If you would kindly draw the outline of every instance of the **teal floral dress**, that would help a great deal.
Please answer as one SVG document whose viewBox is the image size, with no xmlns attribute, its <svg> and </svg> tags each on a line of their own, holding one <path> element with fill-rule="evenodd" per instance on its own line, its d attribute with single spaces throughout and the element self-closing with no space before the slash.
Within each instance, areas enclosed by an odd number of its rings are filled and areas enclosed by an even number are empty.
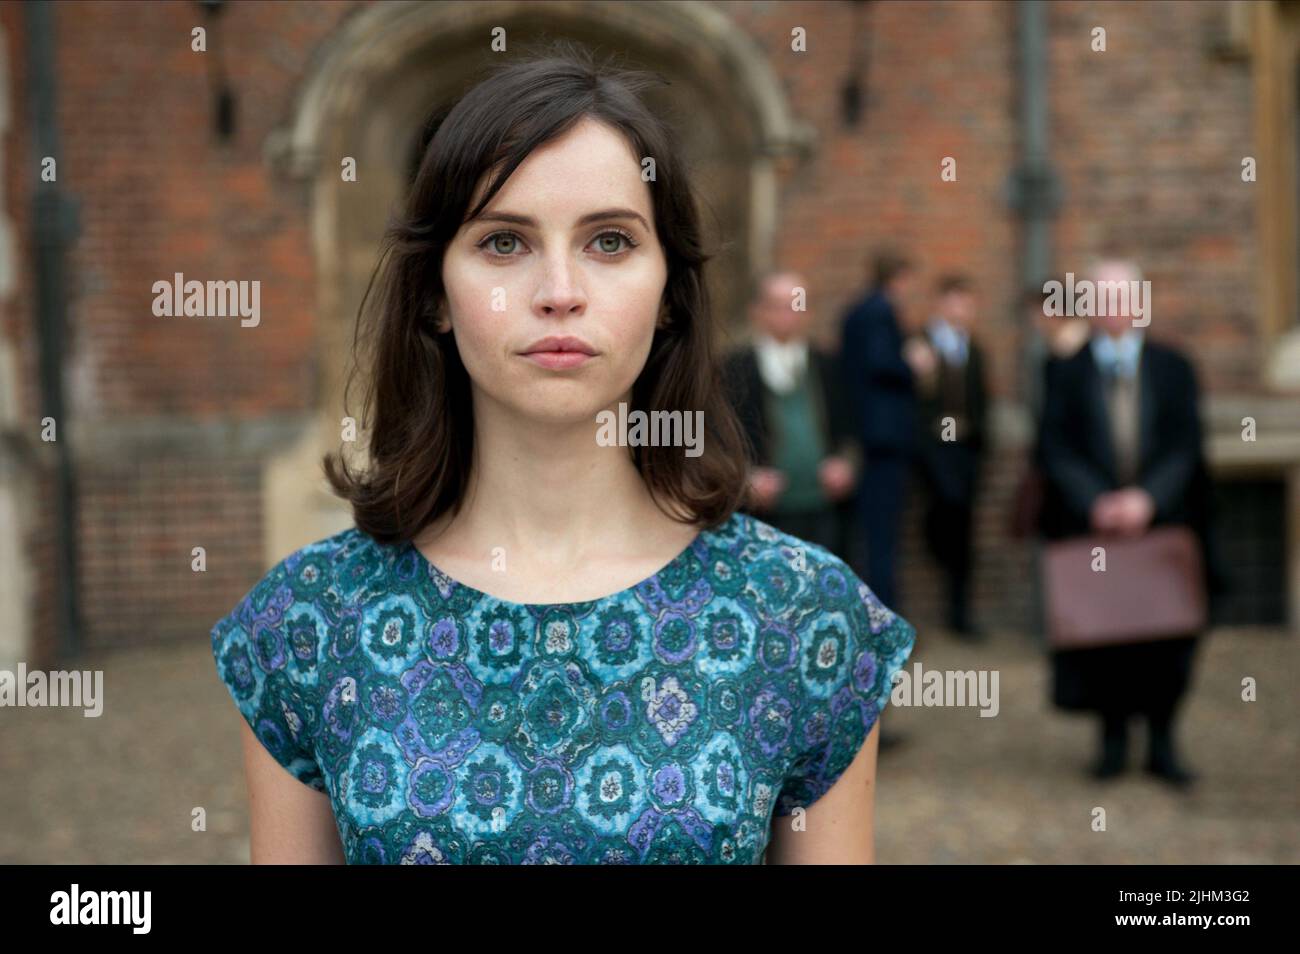
<svg viewBox="0 0 1300 954">
<path fill-rule="evenodd" d="M 691 863 L 756 864 L 762 861 L 774 820 L 823 796 L 853 760 L 889 698 L 892 681 L 915 645 L 913 626 L 884 606 L 839 557 L 747 515 L 735 512 L 643 582 L 598 600 L 558 604 L 514 604 L 456 582 L 429 563 L 412 544 L 383 545 L 354 527 L 298 550 L 279 562 L 210 633 L 219 676 L 262 745 L 300 782 L 329 795 L 347 862 L 389 864 Z"/>
</svg>

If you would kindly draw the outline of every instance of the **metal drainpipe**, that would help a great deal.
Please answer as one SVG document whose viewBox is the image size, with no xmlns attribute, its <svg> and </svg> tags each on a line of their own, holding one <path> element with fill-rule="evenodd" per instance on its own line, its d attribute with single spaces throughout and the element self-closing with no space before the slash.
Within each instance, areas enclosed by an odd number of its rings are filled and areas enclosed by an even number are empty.
<svg viewBox="0 0 1300 954">
<path fill-rule="evenodd" d="M 55 453 L 57 464 L 56 590 L 58 598 L 59 651 L 66 660 L 80 649 L 79 604 L 76 546 L 76 477 L 65 406 L 62 369 L 66 347 L 65 250 L 77 232 L 75 207 L 66 197 L 59 182 L 45 182 L 35 173 L 34 224 L 35 319 L 38 335 L 41 417 L 52 417 L 56 423 Z M 43 157 L 55 158 L 57 172 L 60 157 L 55 99 L 56 88 L 55 3 L 26 3 L 25 8 L 28 105 L 32 119 L 34 163 L 27 168 L 40 170 Z"/>
<path fill-rule="evenodd" d="M 1021 146 L 1019 166 L 1012 173 L 1010 184 L 1011 201 L 1021 219 L 1020 290 L 1031 287 L 1041 287 L 1052 267 L 1052 255 L 1050 221 L 1059 202 L 1059 184 L 1052 168 L 1048 143 L 1049 119 L 1047 52 L 1047 4 L 1041 0 L 1019 0 L 1017 5 L 1018 21 L 1018 77 L 1020 92 L 1019 114 Z"/>
</svg>

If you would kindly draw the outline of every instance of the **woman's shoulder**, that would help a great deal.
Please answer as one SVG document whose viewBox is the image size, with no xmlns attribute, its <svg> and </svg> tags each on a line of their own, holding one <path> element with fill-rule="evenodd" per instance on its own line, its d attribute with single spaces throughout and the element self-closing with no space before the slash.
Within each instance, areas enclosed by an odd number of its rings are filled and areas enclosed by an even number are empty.
<svg viewBox="0 0 1300 954">
<path fill-rule="evenodd" d="M 346 599 L 368 584 L 373 586 L 389 572 L 397 550 L 379 543 L 367 534 L 352 526 L 294 549 L 276 562 L 256 580 L 228 614 L 219 621 L 213 631 L 238 626 L 251 631 L 255 622 L 260 628 L 278 623 L 291 609 L 317 604 L 329 594 L 331 600 Z"/>
<path fill-rule="evenodd" d="M 353 638 L 348 599 L 339 597 L 347 580 L 360 583 L 383 575 L 386 561 L 383 551 L 373 540 L 353 527 L 292 550 L 256 580 L 239 601 L 211 627 L 210 641 L 217 672 L 252 731 L 274 757 L 296 778 L 318 791 L 326 791 L 325 778 L 315 758 L 312 740 L 320 729 L 323 648 L 332 641 L 340 648 Z"/>
<path fill-rule="evenodd" d="M 820 545 L 794 536 L 745 511 L 737 511 L 706 534 L 711 547 L 735 552 L 748 557 L 760 557 L 797 558 L 800 554 L 819 565 L 836 564 L 847 569 L 847 565 L 838 557 Z"/>
<path fill-rule="evenodd" d="M 790 815 L 796 807 L 812 805 L 847 770 L 888 702 L 895 678 L 914 648 L 916 633 L 911 624 L 882 603 L 844 560 L 821 545 L 792 536 L 753 516 L 742 516 L 733 527 L 746 580 L 743 602 L 759 633 L 753 643 L 752 690 L 771 715 L 778 743 L 768 752 L 783 773 L 775 810 L 776 816 Z"/>
<path fill-rule="evenodd" d="M 720 558 L 728 557 L 737 561 L 739 567 L 751 580 L 771 571 L 773 561 L 796 571 L 811 569 L 815 571 L 825 569 L 852 574 L 851 570 L 845 562 L 824 547 L 782 531 L 758 517 L 742 511 L 736 511 L 727 519 L 704 534 L 708 553 Z"/>
<path fill-rule="evenodd" d="M 392 567 L 402 548 L 382 545 L 355 527 L 350 527 L 292 550 L 268 569 L 210 629 L 210 644 L 221 676 L 247 716 L 260 731 L 266 729 L 254 718 L 265 706 L 300 705 L 317 691 L 325 646 L 346 653 L 359 637 L 360 605 L 376 593 L 385 593 L 392 584 Z"/>
<path fill-rule="evenodd" d="M 364 581 L 369 581 L 391 568 L 400 548 L 380 543 L 354 525 L 301 547 L 285 556 L 268 575 L 280 574 L 284 580 L 308 593 L 331 589 L 345 593 Z"/>
<path fill-rule="evenodd" d="M 907 626 L 905 621 L 882 603 L 846 561 L 823 546 L 787 533 L 753 515 L 738 511 L 709 535 L 709 548 L 715 559 L 730 560 L 752 594 L 762 603 L 767 615 L 812 615 L 830 610 L 863 611 L 873 633 L 893 623 Z"/>
</svg>

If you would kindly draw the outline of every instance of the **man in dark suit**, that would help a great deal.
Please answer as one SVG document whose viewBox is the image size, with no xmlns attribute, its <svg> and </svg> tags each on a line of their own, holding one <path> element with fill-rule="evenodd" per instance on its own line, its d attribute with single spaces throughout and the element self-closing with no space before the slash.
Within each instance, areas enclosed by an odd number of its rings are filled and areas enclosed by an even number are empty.
<svg viewBox="0 0 1300 954">
<path fill-rule="evenodd" d="M 1073 318 L 1096 325 L 1089 343 L 1071 357 L 1050 362 L 1043 420 L 1039 437 L 1046 484 L 1042 529 L 1048 540 L 1093 533 L 1141 534 L 1154 525 L 1185 524 L 1196 530 L 1206 551 L 1206 568 L 1213 566 L 1208 544 L 1209 478 L 1203 455 L 1197 384 L 1191 363 L 1177 350 L 1147 338 L 1131 320 L 1131 307 L 1108 316 Z M 1180 638 L 1053 652 L 1053 701 L 1060 709 L 1097 711 L 1102 723 L 1101 755 L 1092 771 L 1097 778 L 1109 778 L 1123 771 L 1127 754 L 1127 725 L 1132 714 L 1143 713 L 1150 727 L 1147 770 L 1172 783 L 1184 786 L 1194 780 L 1175 754 L 1172 735 L 1175 710 L 1189 683 L 1198 633 L 1189 633 Z M 1092 270 L 1096 282 L 1140 282 L 1140 272 L 1127 261 L 1104 261 Z"/>
<path fill-rule="evenodd" d="M 976 639 L 981 635 L 969 618 L 969 591 L 972 563 L 973 516 L 981 459 L 985 450 L 987 393 L 983 354 L 972 333 L 976 315 L 976 297 L 973 282 L 964 275 L 948 274 L 938 279 L 933 314 L 926 330 L 926 342 L 936 356 L 934 371 L 920 378 L 918 418 L 918 471 L 926 492 L 925 534 L 930 550 L 948 577 L 948 625 L 960 638 Z"/>
<path fill-rule="evenodd" d="M 900 301 L 908 295 L 915 272 L 909 259 L 893 253 L 882 253 L 875 258 L 872 290 L 847 311 L 843 324 L 841 363 L 844 371 L 846 393 L 864 454 L 864 463 L 858 491 L 858 523 L 867 548 L 865 581 L 885 606 L 898 609 L 895 570 L 906 484 L 913 463 L 916 423 L 916 369 L 928 370 L 933 363 L 933 356 L 918 349 L 904 349 L 904 333 L 899 311 Z"/>
<path fill-rule="evenodd" d="M 847 519 L 861 458 L 842 389 L 842 375 L 834 356 L 813 346 L 807 336 L 810 313 L 806 309 L 806 286 L 798 274 L 776 273 L 759 282 L 749 308 L 753 341 L 727 356 L 724 370 L 729 391 L 752 450 L 748 511 L 781 530 L 818 545 L 847 560 Z"/>
</svg>

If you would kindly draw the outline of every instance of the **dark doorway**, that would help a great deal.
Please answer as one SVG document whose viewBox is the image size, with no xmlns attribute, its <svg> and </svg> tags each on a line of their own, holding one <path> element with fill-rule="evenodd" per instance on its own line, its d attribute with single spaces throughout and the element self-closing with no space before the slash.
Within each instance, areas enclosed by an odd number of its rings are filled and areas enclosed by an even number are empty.
<svg viewBox="0 0 1300 954">
<path fill-rule="evenodd" d="M 1284 625 L 1286 621 L 1286 484 L 1278 477 L 1215 481 L 1215 524 L 1222 568 L 1227 577 L 1228 589 L 1215 603 L 1211 621 L 1216 625 Z"/>
</svg>

